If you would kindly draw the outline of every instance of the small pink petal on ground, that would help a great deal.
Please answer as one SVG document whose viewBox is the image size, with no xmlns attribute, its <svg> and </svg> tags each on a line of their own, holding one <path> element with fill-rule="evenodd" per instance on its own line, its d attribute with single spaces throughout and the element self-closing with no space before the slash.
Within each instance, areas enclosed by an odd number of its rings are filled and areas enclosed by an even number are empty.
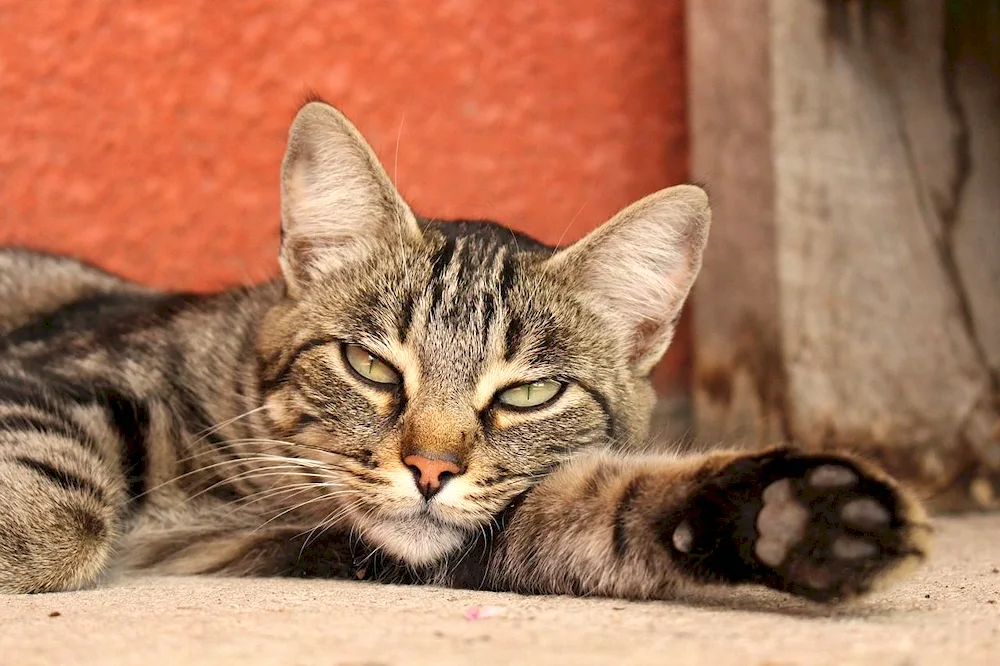
<svg viewBox="0 0 1000 666">
<path fill-rule="evenodd" d="M 506 611 L 505 607 L 497 606 L 486 606 L 478 607 L 474 606 L 466 609 L 465 618 L 470 621 L 486 619 L 503 615 Z"/>
</svg>

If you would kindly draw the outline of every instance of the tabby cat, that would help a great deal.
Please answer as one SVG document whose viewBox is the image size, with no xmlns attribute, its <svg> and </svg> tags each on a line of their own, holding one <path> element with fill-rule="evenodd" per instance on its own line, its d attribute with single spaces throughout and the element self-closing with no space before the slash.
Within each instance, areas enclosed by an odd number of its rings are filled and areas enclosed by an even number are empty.
<svg viewBox="0 0 1000 666">
<path fill-rule="evenodd" d="M 896 577 L 924 557 L 929 533 L 923 509 L 898 483 L 862 460 L 783 449 L 676 456 L 626 454 L 645 439 L 654 398 L 648 375 L 671 341 L 679 312 L 698 272 L 711 218 L 705 193 L 695 186 L 676 186 L 645 197 L 575 244 L 559 250 L 491 222 L 441 222 L 419 217 L 409 208 L 358 131 L 337 109 L 315 100 L 302 107 L 292 124 L 281 176 L 281 280 L 213 295 L 159 292 L 133 284 L 79 262 L 15 249 L 0 252 L 0 592 L 16 593 L 66 590 L 96 585 L 123 571 L 187 574 L 320 576 L 543 593 L 664 599 L 690 584 L 757 583 L 822 602 L 854 597 Z"/>
</svg>

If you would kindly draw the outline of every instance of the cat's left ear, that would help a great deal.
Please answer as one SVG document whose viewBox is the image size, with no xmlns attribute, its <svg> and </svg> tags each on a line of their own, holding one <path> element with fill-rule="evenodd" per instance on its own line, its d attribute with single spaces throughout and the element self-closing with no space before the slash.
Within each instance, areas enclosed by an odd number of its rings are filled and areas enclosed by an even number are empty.
<svg viewBox="0 0 1000 666">
<path fill-rule="evenodd" d="M 700 187 L 681 185 L 654 193 L 629 206 L 578 242 L 556 253 L 547 263 L 547 268 L 558 272 L 597 306 L 608 311 L 612 319 L 625 328 L 631 347 L 631 358 L 637 373 L 644 375 L 649 373 L 665 352 L 672 338 L 683 305 L 698 274 L 709 231 L 711 216 L 707 195 Z"/>
</svg>

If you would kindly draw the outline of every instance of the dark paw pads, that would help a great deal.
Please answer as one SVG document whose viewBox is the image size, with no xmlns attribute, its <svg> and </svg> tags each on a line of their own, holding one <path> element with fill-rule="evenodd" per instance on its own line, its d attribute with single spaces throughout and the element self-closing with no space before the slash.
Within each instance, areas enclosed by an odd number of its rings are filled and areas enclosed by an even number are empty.
<svg viewBox="0 0 1000 666">
<path fill-rule="evenodd" d="M 877 471 L 846 458 L 797 454 L 791 451 L 780 451 L 737 459 L 694 493 L 685 507 L 665 517 L 661 525 L 664 543 L 674 554 L 675 562 L 693 578 L 707 582 L 754 582 L 819 601 L 833 601 L 853 597 L 880 586 L 911 567 L 925 555 L 930 530 L 920 506 Z"/>
<path fill-rule="evenodd" d="M 898 570 L 905 560 L 922 558 L 924 554 L 922 513 L 887 484 L 867 476 L 853 466 L 827 461 L 805 470 L 770 482 L 761 494 L 762 505 L 753 524 L 756 535 L 753 551 L 758 563 L 771 571 L 762 575 L 769 585 L 820 601 L 838 600 L 864 593 Z"/>
</svg>

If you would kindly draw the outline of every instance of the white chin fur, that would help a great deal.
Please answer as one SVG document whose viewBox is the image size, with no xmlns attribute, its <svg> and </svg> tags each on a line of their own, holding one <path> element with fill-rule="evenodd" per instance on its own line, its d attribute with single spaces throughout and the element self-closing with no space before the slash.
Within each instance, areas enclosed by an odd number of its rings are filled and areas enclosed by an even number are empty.
<svg viewBox="0 0 1000 666">
<path fill-rule="evenodd" d="M 417 566 L 434 563 L 460 548 L 465 539 L 465 532 L 455 527 L 446 526 L 418 518 L 406 518 L 374 521 L 363 530 L 365 539 L 372 545 L 379 547 L 387 554 Z"/>
</svg>

